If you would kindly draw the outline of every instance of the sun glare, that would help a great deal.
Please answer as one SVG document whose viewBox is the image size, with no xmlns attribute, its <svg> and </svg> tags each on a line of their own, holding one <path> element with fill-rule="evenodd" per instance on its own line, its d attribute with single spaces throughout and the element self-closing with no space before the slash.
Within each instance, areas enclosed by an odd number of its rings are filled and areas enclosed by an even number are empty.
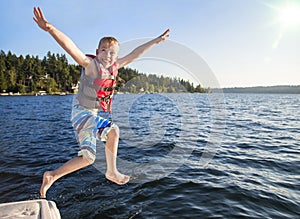
<svg viewBox="0 0 300 219">
<path fill-rule="evenodd" d="M 300 1 L 298 0 L 287 0 L 283 1 L 279 4 L 274 3 L 270 3 L 271 0 L 267 2 L 265 0 L 261 0 L 262 4 L 273 10 L 275 18 L 273 24 L 274 26 L 278 26 L 278 34 L 275 39 L 275 40 L 272 45 L 272 48 L 276 49 L 279 45 L 284 36 L 290 32 L 293 33 L 298 32 L 300 29 Z"/>
<path fill-rule="evenodd" d="M 288 5 L 279 10 L 279 20 L 284 26 L 288 27 L 292 26 L 296 26 L 300 25 L 300 6 L 298 5 Z"/>
</svg>

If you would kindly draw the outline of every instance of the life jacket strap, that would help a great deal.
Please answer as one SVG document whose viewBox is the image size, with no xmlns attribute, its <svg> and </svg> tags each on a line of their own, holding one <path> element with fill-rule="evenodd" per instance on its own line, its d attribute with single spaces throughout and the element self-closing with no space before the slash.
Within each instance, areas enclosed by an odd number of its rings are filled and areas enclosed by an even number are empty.
<svg viewBox="0 0 300 219">
<path fill-rule="evenodd" d="M 98 79 L 105 79 L 116 80 L 116 77 L 113 75 L 100 75 L 102 76 L 98 77 Z"/>
<path fill-rule="evenodd" d="M 113 91 L 114 89 L 114 87 L 104 87 L 88 83 L 89 82 L 84 80 L 81 82 L 85 84 L 83 85 L 86 86 L 96 90 L 107 91 Z"/>
<path fill-rule="evenodd" d="M 105 97 L 101 98 L 97 97 L 97 98 L 89 96 L 86 95 L 86 94 L 82 94 L 84 95 L 86 99 L 99 102 L 100 101 L 110 101 L 110 100 L 112 97 L 112 95 L 109 95 Z"/>
<path fill-rule="evenodd" d="M 93 88 L 97 90 L 106 91 L 113 91 L 114 89 L 114 87 L 103 87 L 95 85 L 93 85 Z"/>
<path fill-rule="evenodd" d="M 99 101 L 106 101 L 110 102 L 110 100 L 112 97 L 112 95 L 108 95 L 108 96 L 102 98 L 98 98 L 97 96 L 96 100 Z"/>
</svg>

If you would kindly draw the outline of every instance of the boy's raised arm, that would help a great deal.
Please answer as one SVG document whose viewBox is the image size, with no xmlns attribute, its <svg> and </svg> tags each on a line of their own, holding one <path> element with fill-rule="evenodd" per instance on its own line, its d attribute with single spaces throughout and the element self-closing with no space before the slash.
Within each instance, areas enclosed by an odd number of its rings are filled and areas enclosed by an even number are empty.
<svg viewBox="0 0 300 219">
<path fill-rule="evenodd" d="M 76 62 L 83 67 L 86 67 L 89 63 L 90 61 L 79 49 L 70 38 L 63 33 L 50 23 L 46 20 L 42 11 L 38 6 L 38 8 L 34 7 L 34 17 L 33 18 L 40 28 L 47 32 L 49 32 L 52 36 L 59 44 Z"/>
<path fill-rule="evenodd" d="M 170 30 L 168 28 L 163 34 L 156 38 L 138 47 L 132 51 L 132 52 L 125 56 L 117 60 L 118 68 L 119 68 L 123 67 L 135 60 L 142 56 L 144 53 L 154 45 L 163 41 L 168 37 L 169 37 Z"/>
</svg>

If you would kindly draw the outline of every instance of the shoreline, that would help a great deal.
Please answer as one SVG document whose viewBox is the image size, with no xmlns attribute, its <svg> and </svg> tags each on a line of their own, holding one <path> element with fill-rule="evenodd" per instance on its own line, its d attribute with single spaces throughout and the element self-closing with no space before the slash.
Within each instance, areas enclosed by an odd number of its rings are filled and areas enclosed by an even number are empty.
<svg viewBox="0 0 300 219">
<path fill-rule="evenodd" d="M 9 93 L 0 93 L 0 96 L 42 96 L 53 95 L 60 96 L 71 95 L 74 93 L 62 92 L 57 93 L 49 94 L 45 92 L 39 93 L 21 93 L 17 92 L 19 93 L 7 92 Z"/>
</svg>

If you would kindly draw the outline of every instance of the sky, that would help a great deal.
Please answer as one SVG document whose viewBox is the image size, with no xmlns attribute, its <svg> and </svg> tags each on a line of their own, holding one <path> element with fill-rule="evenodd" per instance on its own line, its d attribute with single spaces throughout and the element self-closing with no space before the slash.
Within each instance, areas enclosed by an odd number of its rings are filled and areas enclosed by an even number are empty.
<svg viewBox="0 0 300 219">
<path fill-rule="evenodd" d="M 300 0 L 150 0 L 105 0 L 63 0 L 40 1 L 26 0 L 1 0 L 0 27 L 1 32 L 0 49 L 7 53 L 9 51 L 17 55 L 33 55 L 42 58 L 50 51 L 54 53 L 66 54 L 49 34 L 39 29 L 33 20 L 33 6 L 40 6 L 45 14 L 46 19 L 69 36 L 84 53 L 95 53 L 99 39 L 104 36 L 114 36 L 119 40 L 121 47 L 120 56 L 129 52 L 140 42 L 159 36 L 167 29 L 171 30 L 170 37 L 163 44 L 155 45 L 155 49 L 168 50 L 168 55 L 164 58 L 152 56 L 134 62 L 128 66 L 142 72 L 182 78 L 203 86 L 239 87 L 283 85 L 300 85 Z M 205 71 L 199 67 L 197 72 L 198 63 L 206 63 L 213 77 L 208 77 L 216 83 L 211 84 L 202 80 Z M 179 60 L 191 59 L 193 64 L 189 62 L 180 62 Z M 70 56 L 67 56 L 69 62 L 74 63 Z M 174 55 L 176 53 L 176 59 L 167 57 Z M 122 51 L 122 46 L 126 49 Z M 195 65 L 192 69 L 190 65 Z"/>
</svg>

